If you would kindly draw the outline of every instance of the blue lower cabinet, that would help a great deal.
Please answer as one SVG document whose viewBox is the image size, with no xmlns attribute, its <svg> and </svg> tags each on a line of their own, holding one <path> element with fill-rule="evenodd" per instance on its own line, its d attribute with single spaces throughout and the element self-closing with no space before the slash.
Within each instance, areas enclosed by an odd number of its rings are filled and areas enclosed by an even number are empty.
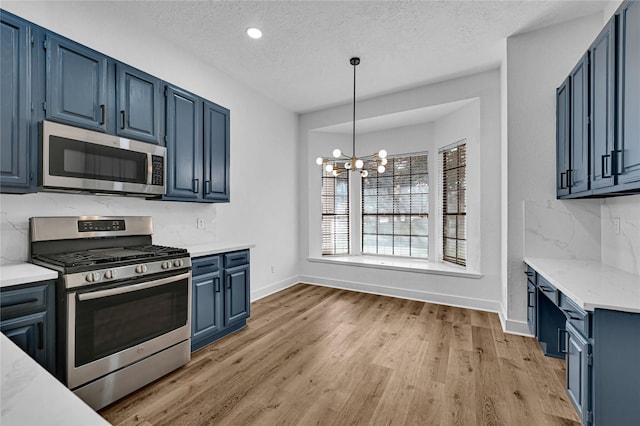
<svg viewBox="0 0 640 426">
<path fill-rule="evenodd" d="M 192 339 L 196 341 L 218 332 L 221 328 L 222 323 L 221 312 L 220 282 L 221 278 L 219 271 L 214 273 L 204 274 L 193 279 L 192 296 Z"/>
<path fill-rule="evenodd" d="M 527 277 L 527 320 L 529 329 L 532 335 L 537 336 L 537 300 L 536 277 L 536 273 L 532 268 L 528 267 L 525 273 Z"/>
<path fill-rule="evenodd" d="M 624 312 L 600 309 L 595 309 L 593 318 L 593 405 L 594 425 L 599 426 L 615 425 L 620 426 L 637 426 L 640 422 L 640 313 Z"/>
<path fill-rule="evenodd" d="M 590 341 L 580 333 L 568 322 L 566 324 L 566 330 L 559 330 L 560 334 L 566 337 L 564 343 L 562 351 L 566 353 L 566 383 L 567 393 L 572 403 L 576 409 L 582 420 L 583 425 L 588 425 L 592 423 L 591 400 L 590 396 L 591 384 L 591 362 L 592 358 Z"/>
<path fill-rule="evenodd" d="M 11 340 L 27 354 L 55 376 L 56 369 L 55 315 L 55 281 L 50 281 L 35 283 L 3 288 L 0 294 L 0 331 Z"/>
<path fill-rule="evenodd" d="M 250 292 L 250 280 L 249 249 L 225 254 L 199 257 L 192 260 L 192 332 L 191 341 L 192 351 L 199 349 L 219 339 L 244 327 L 249 316 Z"/>
<path fill-rule="evenodd" d="M 225 295 L 225 325 L 229 326 L 244 320 L 249 316 L 249 264 L 244 265 L 231 268 L 225 270 L 225 280 L 226 284 Z"/>
<path fill-rule="evenodd" d="M 529 267 L 527 275 L 536 277 L 536 298 L 537 306 L 536 337 L 545 355 L 566 359 L 566 383 L 567 395 L 579 414 L 584 426 L 638 426 L 640 417 L 640 313 L 598 309 L 586 311 L 573 300 L 546 280 L 539 272 Z M 532 284 L 529 280 L 528 285 L 530 293 Z M 529 305 L 532 299 L 529 293 Z"/>
</svg>

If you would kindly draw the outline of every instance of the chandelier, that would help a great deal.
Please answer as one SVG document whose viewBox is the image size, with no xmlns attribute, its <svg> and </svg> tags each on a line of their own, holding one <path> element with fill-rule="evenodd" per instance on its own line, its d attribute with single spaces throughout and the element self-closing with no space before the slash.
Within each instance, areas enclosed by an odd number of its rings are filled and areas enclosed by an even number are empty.
<svg viewBox="0 0 640 426">
<path fill-rule="evenodd" d="M 359 157 L 356 156 L 355 136 L 355 126 L 356 118 L 355 114 L 356 100 L 356 67 L 360 62 L 360 58 L 354 57 L 350 59 L 350 63 L 353 67 L 353 116 L 352 139 L 352 155 L 347 155 L 337 148 L 332 151 L 332 158 L 317 157 L 316 164 L 324 167 L 327 172 L 336 176 L 348 170 L 360 173 L 361 177 L 367 177 L 370 170 L 379 173 L 384 173 L 387 162 L 387 152 L 383 149 L 369 156 Z"/>
</svg>

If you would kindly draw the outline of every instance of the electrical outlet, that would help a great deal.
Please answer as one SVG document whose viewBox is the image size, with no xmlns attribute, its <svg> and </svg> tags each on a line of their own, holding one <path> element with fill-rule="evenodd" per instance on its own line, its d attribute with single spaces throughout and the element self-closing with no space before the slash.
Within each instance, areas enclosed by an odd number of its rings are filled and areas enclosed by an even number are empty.
<svg viewBox="0 0 640 426">
<path fill-rule="evenodd" d="M 615 218 L 613 219 L 614 231 L 617 236 L 618 235 L 620 234 L 620 218 Z"/>
<path fill-rule="evenodd" d="M 205 222 L 203 218 L 197 218 L 197 229 L 205 229 Z"/>
</svg>

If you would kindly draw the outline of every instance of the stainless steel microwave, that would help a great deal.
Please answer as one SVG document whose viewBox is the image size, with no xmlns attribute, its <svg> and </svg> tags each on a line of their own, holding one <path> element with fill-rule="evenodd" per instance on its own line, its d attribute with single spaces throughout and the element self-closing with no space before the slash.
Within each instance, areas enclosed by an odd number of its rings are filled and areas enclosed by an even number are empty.
<svg viewBox="0 0 640 426">
<path fill-rule="evenodd" d="M 78 191 L 100 193 L 119 193 L 145 195 L 165 195 L 166 148 L 160 146 L 43 120 L 41 131 L 42 136 L 41 155 L 41 190 Z"/>
</svg>

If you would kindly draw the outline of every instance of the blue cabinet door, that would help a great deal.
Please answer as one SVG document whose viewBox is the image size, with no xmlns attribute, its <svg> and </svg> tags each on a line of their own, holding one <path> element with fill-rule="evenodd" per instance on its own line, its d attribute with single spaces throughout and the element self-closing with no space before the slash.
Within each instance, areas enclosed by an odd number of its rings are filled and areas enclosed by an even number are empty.
<svg viewBox="0 0 640 426">
<path fill-rule="evenodd" d="M 49 33 L 46 42 L 47 55 L 46 98 L 46 118 L 49 119 L 106 133 L 109 116 L 107 108 L 107 57 L 83 46 Z"/>
<path fill-rule="evenodd" d="M 588 66 L 588 54 L 586 54 L 572 71 L 570 75 L 571 82 L 570 103 L 570 157 L 569 161 L 570 165 L 567 178 L 570 193 L 573 194 L 584 192 L 589 189 L 589 181 L 588 166 L 589 162 L 588 153 L 589 140 L 588 129 L 589 112 L 588 107 L 588 101 L 589 97 L 588 90 L 589 73 Z"/>
<path fill-rule="evenodd" d="M 162 115 L 161 109 L 162 105 L 161 98 L 162 90 L 161 81 L 157 78 L 121 63 L 116 63 L 116 88 L 117 92 L 116 103 L 116 110 L 117 134 L 124 137 L 158 144 L 160 140 L 161 119 Z"/>
<path fill-rule="evenodd" d="M 624 3 L 619 15 L 618 96 L 617 102 L 618 110 L 618 119 L 617 128 L 618 136 L 617 159 L 619 163 L 617 170 L 619 174 L 617 183 L 621 186 L 620 190 L 640 189 L 640 5 L 638 1 Z"/>
<path fill-rule="evenodd" d="M 567 393 L 581 418 L 584 426 L 591 424 L 591 397 L 590 392 L 591 386 L 591 368 L 589 361 L 591 354 L 591 345 L 588 340 L 584 337 L 567 321 L 566 328 L 566 346 L 565 350 L 566 356 L 566 381 Z"/>
<path fill-rule="evenodd" d="M 0 131 L 0 185 L 3 192 L 31 192 L 32 178 L 29 126 L 31 109 L 31 63 L 30 59 L 31 51 L 31 28 L 26 22 L 12 16 L 3 11 L 1 17 L 0 53 L 1 57 L 0 74 Z"/>
<path fill-rule="evenodd" d="M 535 284 L 528 280 L 527 283 L 528 288 L 527 299 L 527 320 L 529 329 L 533 336 L 537 336 L 537 292 Z"/>
<path fill-rule="evenodd" d="M 0 331 L 10 339 L 26 353 L 50 372 L 55 375 L 56 371 L 55 300 L 55 281 L 43 282 L 12 287 L 5 287 L 0 293 Z"/>
<path fill-rule="evenodd" d="M 220 331 L 222 323 L 221 290 L 221 274 L 220 271 L 194 276 L 193 280 L 192 295 L 192 343 L 196 344 L 201 340 L 214 333 Z"/>
<path fill-rule="evenodd" d="M 202 199 L 202 172 L 203 156 L 202 151 L 203 147 L 202 140 L 202 101 L 199 97 L 177 88 L 167 86 L 165 91 L 166 99 L 166 136 L 167 158 L 167 199 L 173 199 L 198 200 Z"/>
<path fill-rule="evenodd" d="M 249 264 L 225 269 L 225 326 L 229 326 L 245 319 L 249 316 L 250 285 L 249 268 Z"/>
<path fill-rule="evenodd" d="M 230 172 L 230 111 L 227 109 L 205 100 L 204 105 L 204 160 L 203 169 L 204 177 L 203 198 L 209 200 L 220 202 L 229 202 L 229 196 L 230 186 L 229 182 Z"/>
<path fill-rule="evenodd" d="M 614 112 L 615 80 L 615 20 L 611 20 L 592 45 L 590 49 L 590 100 L 591 122 L 590 130 L 591 150 L 590 162 L 591 170 L 591 189 L 595 190 L 603 188 L 609 188 L 615 184 L 615 173 L 613 167 L 615 152 L 614 140 L 615 116 Z"/>
<path fill-rule="evenodd" d="M 556 91 L 556 146 L 557 150 L 556 175 L 556 183 L 557 197 L 560 198 L 569 194 L 569 186 L 567 178 L 570 166 L 569 160 L 570 156 L 570 103 L 569 99 L 570 93 L 570 80 L 568 77 Z"/>
<path fill-rule="evenodd" d="M 0 331 L 4 334 L 26 353 L 40 364 L 46 366 L 47 362 L 46 341 L 45 331 L 47 327 L 47 312 L 39 312 L 32 314 L 14 318 L 1 322 Z"/>
</svg>

